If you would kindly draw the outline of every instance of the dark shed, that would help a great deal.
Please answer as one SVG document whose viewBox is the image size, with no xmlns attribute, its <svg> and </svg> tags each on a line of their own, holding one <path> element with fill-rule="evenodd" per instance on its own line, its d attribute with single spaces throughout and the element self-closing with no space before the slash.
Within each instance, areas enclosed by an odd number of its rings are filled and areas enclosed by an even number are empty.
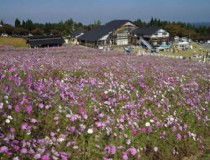
<svg viewBox="0 0 210 160">
<path fill-rule="evenodd" d="M 30 46 L 31 48 L 42 47 L 47 47 L 58 46 L 62 46 L 64 43 L 65 42 L 62 36 L 58 35 L 41 35 L 39 36 L 29 36 L 27 42 Z"/>
</svg>

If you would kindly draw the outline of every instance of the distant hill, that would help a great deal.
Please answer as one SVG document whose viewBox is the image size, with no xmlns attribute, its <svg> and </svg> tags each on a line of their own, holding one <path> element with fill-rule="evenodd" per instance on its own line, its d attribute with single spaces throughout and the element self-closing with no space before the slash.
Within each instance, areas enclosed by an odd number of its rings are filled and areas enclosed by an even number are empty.
<svg viewBox="0 0 210 160">
<path fill-rule="evenodd" d="M 205 26 L 210 26 L 210 22 L 192 22 L 194 23 L 189 23 L 192 25 L 196 27 Z"/>
</svg>

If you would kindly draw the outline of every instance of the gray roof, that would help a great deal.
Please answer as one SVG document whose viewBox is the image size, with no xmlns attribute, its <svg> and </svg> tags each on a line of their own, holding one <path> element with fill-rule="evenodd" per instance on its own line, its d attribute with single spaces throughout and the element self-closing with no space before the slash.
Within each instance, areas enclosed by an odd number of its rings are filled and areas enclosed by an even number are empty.
<svg viewBox="0 0 210 160">
<path fill-rule="evenodd" d="M 37 36 L 32 36 L 28 37 L 27 43 L 31 45 L 31 46 L 46 45 L 62 45 L 64 42 L 64 38 L 63 40 L 62 36 L 58 35 L 47 35 L 49 36 L 44 35 L 41 35 Z"/>
<path fill-rule="evenodd" d="M 127 20 L 114 20 L 102 26 L 100 26 L 91 30 L 78 38 L 78 40 L 88 41 L 92 42 L 97 41 L 104 36 L 115 30 L 121 26 L 128 22 L 132 23 L 131 21 Z"/>
<path fill-rule="evenodd" d="M 163 28 L 159 26 L 149 26 L 151 27 L 139 28 L 138 28 L 134 30 L 131 32 L 132 34 L 143 35 L 151 35 L 155 33 L 159 30 Z"/>
<path fill-rule="evenodd" d="M 83 31 L 78 30 L 71 33 L 72 38 L 73 37 L 76 37 L 82 34 L 83 33 L 85 32 Z"/>
</svg>

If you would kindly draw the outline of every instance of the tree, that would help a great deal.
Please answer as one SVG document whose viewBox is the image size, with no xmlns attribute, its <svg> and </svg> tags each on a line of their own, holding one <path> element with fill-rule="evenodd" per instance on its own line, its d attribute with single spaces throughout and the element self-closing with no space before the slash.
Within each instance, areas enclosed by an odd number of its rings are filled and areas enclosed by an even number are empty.
<svg viewBox="0 0 210 160">
<path fill-rule="evenodd" d="M 149 25 L 154 25 L 154 20 L 152 16 L 151 19 L 149 23 Z"/>
<path fill-rule="evenodd" d="M 26 22 L 25 27 L 27 29 L 31 32 L 32 31 L 34 27 L 33 28 L 33 24 L 32 20 L 28 19 Z"/>
<path fill-rule="evenodd" d="M 32 30 L 32 34 L 35 35 L 43 35 L 44 33 L 44 31 L 40 28 L 34 28 L 36 29 Z"/>
<path fill-rule="evenodd" d="M 92 29 L 95 28 L 99 26 L 101 26 L 101 21 L 99 20 L 94 20 L 94 23 L 90 25 L 91 30 Z"/>
<path fill-rule="evenodd" d="M 1 24 L 3 27 L 4 23 L 2 19 L 0 22 L 0 26 Z"/>
<path fill-rule="evenodd" d="M 26 27 L 26 24 L 24 20 L 23 19 L 21 27 L 24 28 Z"/>
<path fill-rule="evenodd" d="M 74 29 L 74 21 L 71 19 L 69 19 L 65 21 L 64 24 L 65 32 L 63 33 L 67 34 L 70 34 Z"/>
<path fill-rule="evenodd" d="M 16 17 L 15 23 L 15 27 L 21 27 L 21 23 L 19 19 L 17 18 Z"/>
<path fill-rule="evenodd" d="M 25 35 L 29 34 L 29 31 L 26 29 L 22 28 L 18 27 L 20 28 L 14 28 L 14 33 L 18 35 Z"/>
<path fill-rule="evenodd" d="M 3 27 L 5 33 L 9 35 L 12 35 L 14 32 L 14 27 L 10 26 L 12 25 L 5 24 Z"/>
<path fill-rule="evenodd" d="M 134 25 L 135 24 L 138 26 L 144 26 L 145 25 L 144 21 L 143 23 L 141 19 L 136 19 L 138 20 L 134 21 Z"/>
</svg>

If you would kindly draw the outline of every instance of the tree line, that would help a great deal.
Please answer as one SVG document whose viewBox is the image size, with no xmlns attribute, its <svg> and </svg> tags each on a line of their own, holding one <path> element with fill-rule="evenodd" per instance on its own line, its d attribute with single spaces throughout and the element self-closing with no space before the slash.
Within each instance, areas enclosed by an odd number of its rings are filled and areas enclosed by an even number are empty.
<svg viewBox="0 0 210 160">
<path fill-rule="evenodd" d="M 5 24 L 1 19 L 0 24 L 0 34 L 5 33 L 9 35 L 17 36 L 21 36 L 30 34 L 35 35 L 42 35 L 44 34 L 49 35 L 53 34 L 54 35 L 61 35 L 66 36 L 70 35 L 73 31 L 78 30 L 86 31 L 91 30 L 91 29 L 100 25 L 101 25 L 101 22 L 99 20 L 95 20 L 93 24 L 87 25 L 85 25 L 80 22 L 76 22 L 71 19 L 69 19 L 63 22 L 64 21 L 61 21 L 57 23 L 44 23 L 46 24 L 39 23 L 35 23 L 31 20 L 30 19 L 21 21 L 17 18 L 15 21 L 15 25 L 13 26 L 9 24 Z"/>
<path fill-rule="evenodd" d="M 5 33 L 9 35 L 17 36 L 21 36 L 30 34 L 35 35 L 44 35 L 42 34 L 51 35 L 49 34 L 57 35 L 57 34 L 65 36 L 71 35 L 72 32 L 79 30 L 84 31 L 88 31 L 96 27 L 101 25 L 101 21 L 99 20 L 95 20 L 92 24 L 86 25 L 80 22 L 76 22 L 72 19 L 69 19 L 65 21 L 61 21 L 57 23 L 35 23 L 31 20 L 30 19 L 21 21 L 17 18 L 16 18 L 14 27 L 13 25 L 5 24 L 1 19 L 0 24 L 0 34 Z M 200 26 L 198 27 L 188 23 L 180 22 L 161 21 L 160 19 L 154 18 L 152 17 L 150 21 L 148 22 L 143 21 L 140 19 L 135 20 L 134 23 L 140 27 L 155 26 L 160 26 L 167 30 L 172 36 L 178 36 L 182 37 L 184 36 L 190 38 L 194 40 L 209 40 L 210 38 L 210 26 Z"/>
</svg>

